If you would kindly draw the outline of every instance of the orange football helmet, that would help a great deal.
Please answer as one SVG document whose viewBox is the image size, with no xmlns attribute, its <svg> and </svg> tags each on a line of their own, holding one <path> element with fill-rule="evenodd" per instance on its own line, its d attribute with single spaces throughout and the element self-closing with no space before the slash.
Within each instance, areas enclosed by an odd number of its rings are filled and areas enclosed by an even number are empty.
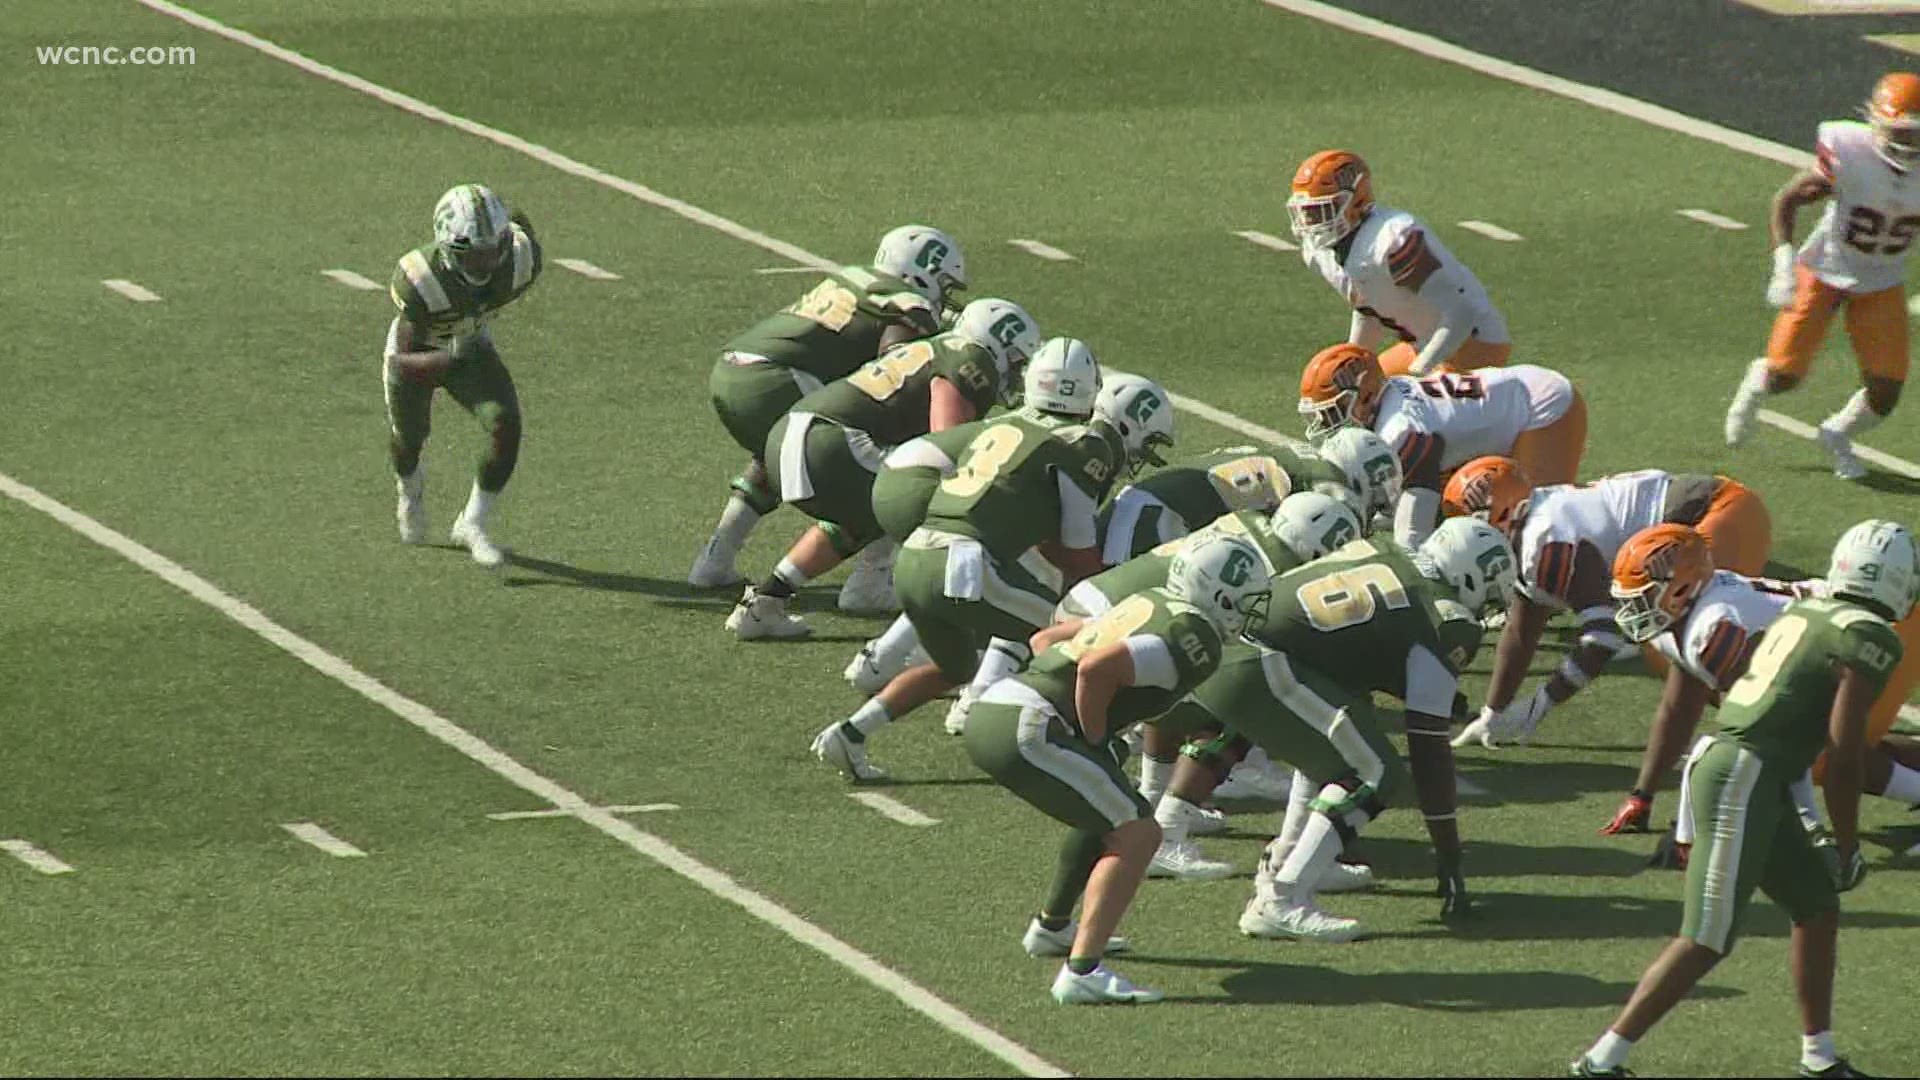
<svg viewBox="0 0 1920 1080">
<path fill-rule="evenodd" d="M 1873 133 L 1876 149 L 1889 164 L 1904 171 L 1920 159 L 1920 75 L 1904 72 L 1894 72 L 1881 77 L 1863 110 Z"/>
<path fill-rule="evenodd" d="M 1365 162 L 1354 152 L 1336 149 L 1319 151 L 1302 162 L 1294 175 L 1287 205 L 1292 232 L 1304 245 L 1329 246 L 1341 241 L 1363 222 L 1374 206 L 1370 172 Z"/>
<path fill-rule="evenodd" d="M 1636 643 L 1649 642 L 1685 616 L 1715 573 L 1707 539 L 1692 527 L 1672 523 L 1653 526 L 1636 533 L 1621 548 L 1614 561 L 1610 591 L 1617 603 L 1614 619 L 1627 639 Z"/>
<path fill-rule="evenodd" d="M 1471 515 L 1481 517 L 1510 538 L 1516 534 L 1522 523 L 1533 489 L 1532 482 L 1522 466 L 1512 458 L 1490 455 L 1473 459 L 1462 465 L 1449 480 L 1442 495 L 1443 512 L 1447 516 Z"/>
<path fill-rule="evenodd" d="M 1305 420 L 1308 439 L 1319 439 L 1345 426 L 1371 427 L 1386 387 L 1386 377 L 1377 356 L 1366 348 L 1348 343 L 1341 343 L 1322 350 L 1311 359 L 1303 372 L 1298 410 Z"/>
</svg>

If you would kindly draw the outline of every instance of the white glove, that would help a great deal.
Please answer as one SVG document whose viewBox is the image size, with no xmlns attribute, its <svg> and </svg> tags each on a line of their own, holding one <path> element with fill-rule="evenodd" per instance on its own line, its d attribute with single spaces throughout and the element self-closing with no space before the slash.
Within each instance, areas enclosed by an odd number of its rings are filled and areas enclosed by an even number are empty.
<svg viewBox="0 0 1920 1080">
<path fill-rule="evenodd" d="M 1782 243 L 1773 250 L 1773 270 L 1766 291 L 1766 300 L 1769 305 L 1776 308 L 1785 308 L 1791 303 L 1795 288 L 1794 261 L 1795 250 L 1791 244 Z"/>
<path fill-rule="evenodd" d="M 1503 743 L 1525 744 L 1554 703 L 1543 684 L 1530 698 L 1514 702 L 1499 712 L 1485 706 L 1453 741 L 1452 746 L 1459 748 L 1476 741 L 1485 748 L 1496 749 Z"/>
<path fill-rule="evenodd" d="M 1455 748 L 1460 748 L 1477 741 L 1481 746 L 1491 749 L 1498 749 L 1493 739 L 1492 727 L 1498 715 L 1489 707 L 1483 707 L 1475 718 L 1452 741 L 1451 745 Z"/>
</svg>

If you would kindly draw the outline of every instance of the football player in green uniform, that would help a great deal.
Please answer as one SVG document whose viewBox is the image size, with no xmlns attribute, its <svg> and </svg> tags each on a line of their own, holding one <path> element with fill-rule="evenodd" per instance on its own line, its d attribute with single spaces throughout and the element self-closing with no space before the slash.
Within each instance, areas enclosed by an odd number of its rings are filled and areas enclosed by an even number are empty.
<svg viewBox="0 0 1920 1080">
<path fill-rule="evenodd" d="M 1386 541 L 1360 540 L 1276 579 L 1271 613 L 1246 649 L 1229 649 L 1217 674 L 1192 695 L 1199 705 L 1298 771 L 1282 831 L 1263 854 L 1253 897 L 1240 919 L 1240 930 L 1252 936 L 1347 942 L 1362 934 L 1358 921 L 1328 914 L 1313 901 L 1345 846 L 1389 805 L 1407 802 L 1408 775 L 1435 849 L 1443 918 L 1465 913 L 1468 907 L 1456 818 L 1455 773 L 1448 731 L 1461 671 L 1480 644 L 1479 614 L 1491 603 L 1506 604 L 1515 583 L 1517 562 L 1503 534 L 1478 518 L 1448 520 L 1413 553 Z M 1404 701 L 1409 761 L 1403 764 L 1371 702 L 1376 691 Z"/>
<path fill-rule="evenodd" d="M 1793 922 L 1791 967 L 1803 1023 L 1798 1075 L 1812 1077 L 1861 1076 L 1834 1047 L 1831 1014 L 1839 916 L 1838 893 L 1859 885 L 1866 872 L 1857 832 L 1869 712 L 1904 650 L 1891 624 L 1909 616 L 1920 579 L 1914 538 L 1903 525 L 1867 520 L 1845 533 L 1834 550 L 1827 576 L 1828 598 L 1795 600 L 1769 625 L 1744 674 L 1726 691 L 1719 714 L 1720 731 L 1692 753 L 1686 766 L 1690 798 L 1680 812 L 1691 815 L 1701 851 L 1688 861 L 1683 926 L 1644 974 L 1618 1019 L 1570 1068 L 1575 1076 L 1623 1076 L 1629 1050 L 1731 950 L 1741 914 L 1756 885 L 1786 909 Z M 1827 756 L 1826 801 L 1835 841 L 1833 862 L 1824 859 L 1798 818 L 1789 788 L 1824 751 Z"/>
<path fill-rule="evenodd" d="M 1165 465 L 1158 450 L 1174 443 L 1174 417 L 1169 395 L 1156 383 L 1139 375 L 1104 376 L 1094 407 L 1094 429 L 1108 432 L 1120 446 L 1127 475 L 1137 474 L 1146 464 Z M 987 644 L 974 675 L 949 710 L 943 725 L 948 735 L 962 734 L 971 706 L 989 686 L 1021 669 L 1032 657 L 1027 638 L 1011 639 L 996 636 Z"/>
<path fill-rule="evenodd" d="M 1103 966 L 1104 953 L 1125 946 L 1111 937 L 1143 877 L 1160 835 L 1148 808 L 1120 768 L 1126 752 L 1118 731 L 1162 713 L 1213 672 L 1225 642 L 1257 624 L 1271 585 L 1260 553 L 1244 538 L 1221 534 L 1195 542 L 1175 557 L 1163 585 L 1134 594 L 1041 654 L 1026 673 L 994 684 L 978 704 L 965 732 L 966 750 L 976 765 L 1035 808 L 1073 829 L 1062 845 L 1052 890 L 1028 928 L 1023 944 L 1031 955 L 1067 957 L 1052 985 L 1052 995 L 1061 1004 L 1154 1002 L 1163 996 Z M 1084 911 L 1077 928 L 1071 916 L 1084 893 Z"/>
<path fill-rule="evenodd" d="M 1272 447 L 1237 446 L 1221 449 L 1159 471 L 1122 489 L 1101 513 L 1103 563 L 1113 566 L 1194 531 L 1228 513 L 1245 509 L 1268 514 L 1288 495 L 1302 491 L 1318 491 L 1346 501 L 1367 528 L 1377 513 L 1391 511 L 1401 489 L 1400 460 L 1377 434 L 1351 427 L 1330 437 L 1316 450 L 1288 446 Z"/>
<path fill-rule="evenodd" d="M 745 470 L 731 482 L 732 492 L 713 534 L 689 572 L 688 582 L 697 587 L 721 587 L 743 583 L 734 561 L 758 520 L 778 507 L 781 499 L 762 458 L 770 429 L 807 394 L 848 375 L 900 343 L 937 333 L 952 294 L 967 287 L 965 258 L 956 242 L 940 230 L 909 224 L 890 231 L 882 239 L 869 269 L 850 265 L 824 277 L 800 299 L 727 342 L 710 375 L 709 388 L 714 408 L 727 432 L 750 456 Z"/>
<path fill-rule="evenodd" d="M 389 290 L 398 313 L 390 325 L 385 347 L 383 381 L 390 434 L 390 454 L 398 492 L 397 519 L 402 543 L 423 544 L 427 530 L 422 452 L 429 435 L 433 393 L 440 386 L 483 425 L 489 439 L 467 505 L 451 529 L 451 541 L 468 549 L 476 562 L 493 569 L 505 563 L 506 553 L 489 538 L 486 528 L 490 508 L 514 471 L 521 438 L 521 413 L 514 382 L 491 339 L 488 326 L 494 314 L 526 293 L 543 269 L 541 248 L 524 213 L 510 213 L 498 195 L 485 186 L 465 183 L 446 192 L 433 211 L 434 242 L 406 253 L 398 262 Z"/>
<path fill-rule="evenodd" d="M 884 612 L 895 608 L 890 572 L 894 543 L 886 538 L 873 509 L 873 489 L 886 447 L 969 422 L 1011 397 L 1010 389 L 1041 340 L 1035 321 L 1018 305 L 1001 299 L 982 299 L 966 305 L 952 331 L 895 346 L 852 374 L 806 396 L 769 433 L 764 458 L 784 500 L 816 519 L 762 584 L 748 587 L 725 624 L 743 639 L 796 637 L 810 632 L 805 622 L 787 612 L 789 600 L 801 586 L 857 553 L 862 558 L 840 593 L 839 608 L 852 613 Z"/>
<path fill-rule="evenodd" d="M 1022 641 L 1048 622 L 1065 588 L 1098 569 L 1094 530 L 1095 508 L 1118 464 L 1106 436 L 1088 427 L 1100 378 L 1098 361 L 1082 341 L 1056 337 L 1045 343 L 1027 367 L 1023 407 L 988 424 L 961 455 L 954 475 L 942 481 L 930 503 L 925 522 L 910 535 L 896 562 L 895 583 L 900 601 L 932 663 L 903 671 L 847 720 L 829 725 L 812 742 L 815 755 L 858 781 L 884 775 L 866 762 L 866 740 L 880 727 L 970 679 L 978 667 L 979 650 L 992 636 Z"/>
</svg>

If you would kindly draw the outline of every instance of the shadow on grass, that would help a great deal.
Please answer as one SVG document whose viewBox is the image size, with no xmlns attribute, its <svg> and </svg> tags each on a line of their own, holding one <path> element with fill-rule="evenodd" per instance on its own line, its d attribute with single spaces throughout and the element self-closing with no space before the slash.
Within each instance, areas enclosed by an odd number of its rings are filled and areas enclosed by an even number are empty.
<svg viewBox="0 0 1920 1080">
<path fill-rule="evenodd" d="M 1861 480 L 1854 482 L 1857 486 L 1884 493 L 1908 495 L 1920 494 L 1920 482 L 1902 475 L 1889 472 L 1877 466 L 1871 466 L 1866 476 Z M 1830 474 L 1830 467 L 1816 465 L 1793 466 L 1793 471 L 1805 473 Z"/>
<path fill-rule="evenodd" d="M 1575 973 L 1547 971 L 1467 972 L 1403 971 L 1359 974 L 1328 967 L 1209 958 L 1141 956 L 1128 956 L 1128 964 L 1153 964 L 1202 969 L 1233 969 L 1221 979 L 1222 995 L 1169 996 L 1166 1001 L 1194 1004 L 1394 1005 L 1423 1010 L 1468 1013 L 1592 1007 L 1624 1003 L 1636 984 L 1630 981 L 1613 982 Z M 1690 999 L 1704 1000 L 1740 997 L 1742 991 L 1710 984 L 1696 988 Z"/>
<path fill-rule="evenodd" d="M 515 553 L 509 556 L 509 564 L 517 570 L 531 571 L 541 576 L 531 576 L 509 573 L 504 583 L 510 587 L 563 586 L 644 595 L 688 601 L 699 601 L 702 607 L 729 606 L 738 599 L 739 591 L 736 587 L 716 588 L 696 588 L 681 580 L 663 579 L 608 570 L 587 569 L 552 560 Z"/>
</svg>

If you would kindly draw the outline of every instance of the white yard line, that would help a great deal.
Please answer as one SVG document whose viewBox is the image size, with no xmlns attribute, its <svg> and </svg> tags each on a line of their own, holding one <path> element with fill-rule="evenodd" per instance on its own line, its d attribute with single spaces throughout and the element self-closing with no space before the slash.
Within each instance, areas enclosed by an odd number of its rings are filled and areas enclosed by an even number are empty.
<svg viewBox="0 0 1920 1080">
<path fill-rule="evenodd" d="M 342 285 L 361 291 L 380 291 L 383 287 L 377 282 L 349 269 L 334 268 L 320 271 L 322 275 Z"/>
<path fill-rule="evenodd" d="M 1299 250 L 1298 245 L 1278 236 L 1257 230 L 1237 230 L 1232 234 L 1256 245 L 1277 252 L 1295 252 Z"/>
<path fill-rule="evenodd" d="M 756 268 L 755 273 L 765 275 L 805 273 L 818 273 L 820 268 L 809 265 L 798 265 L 796 266 L 779 266 Z"/>
<path fill-rule="evenodd" d="M 1458 223 L 1460 227 L 1498 241 L 1507 242 L 1519 242 L 1524 238 L 1519 234 L 1493 224 L 1476 220 L 1465 220 Z"/>
<path fill-rule="evenodd" d="M 41 874 L 54 875 L 74 872 L 75 868 L 29 841 L 18 839 L 0 840 L 0 851 L 4 851 Z"/>
<path fill-rule="evenodd" d="M 1910 479 L 1920 480 L 1920 466 L 1895 456 L 1862 445 L 1856 442 L 1853 448 L 1857 457 Z M 1757 415 L 1761 421 L 1780 429 L 1810 440 L 1817 439 L 1817 427 L 1770 409 L 1761 409 Z"/>
<path fill-rule="evenodd" d="M 1694 208 L 1676 210 L 1677 215 L 1721 229 L 1731 231 L 1745 230 L 1749 228 L 1748 224 L 1712 211 Z"/>
<path fill-rule="evenodd" d="M 571 816 L 569 811 L 561 809 L 545 809 L 541 810 L 500 812 L 490 813 L 485 816 L 492 820 L 501 821 L 552 818 Z M 603 806 L 597 809 L 610 814 L 625 814 L 670 811 L 681 809 L 680 805 L 669 803 L 653 803 L 649 804 L 630 804 Z"/>
<path fill-rule="evenodd" d="M 282 828 L 295 837 L 332 856 L 339 857 L 366 857 L 365 851 L 333 834 L 318 824 L 311 822 L 283 823 Z"/>
<path fill-rule="evenodd" d="M 162 298 L 156 293 L 134 282 L 124 279 L 104 279 L 101 283 L 110 290 L 132 301 L 144 303 L 160 302 Z"/>
<path fill-rule="evenodd" d="M 620 280 L 620 275 L 602 268 L 586 260 L 575 258 L 557 258 L 552 260 L 558 265 L 593 280 L 610 281 Z"/>
<path fill-rule="evenodd" d="M 1064 250 L 1041 241 L 1030 239 L 1012 239 L 1009 244 L 1045 260 L 1060 262 L 1073 260 L 1074 256 Z"/>
<path fill-rule="evenodd" d="M 926 815 L 913 808 L 890 797 L 876 792 L 858 791 L 848 793 L 848 797 L 867 806 L 888 818 L 904 825 L 919 827 L 926 827 L 938 824 L 939 820 Z"/>
</svg>

